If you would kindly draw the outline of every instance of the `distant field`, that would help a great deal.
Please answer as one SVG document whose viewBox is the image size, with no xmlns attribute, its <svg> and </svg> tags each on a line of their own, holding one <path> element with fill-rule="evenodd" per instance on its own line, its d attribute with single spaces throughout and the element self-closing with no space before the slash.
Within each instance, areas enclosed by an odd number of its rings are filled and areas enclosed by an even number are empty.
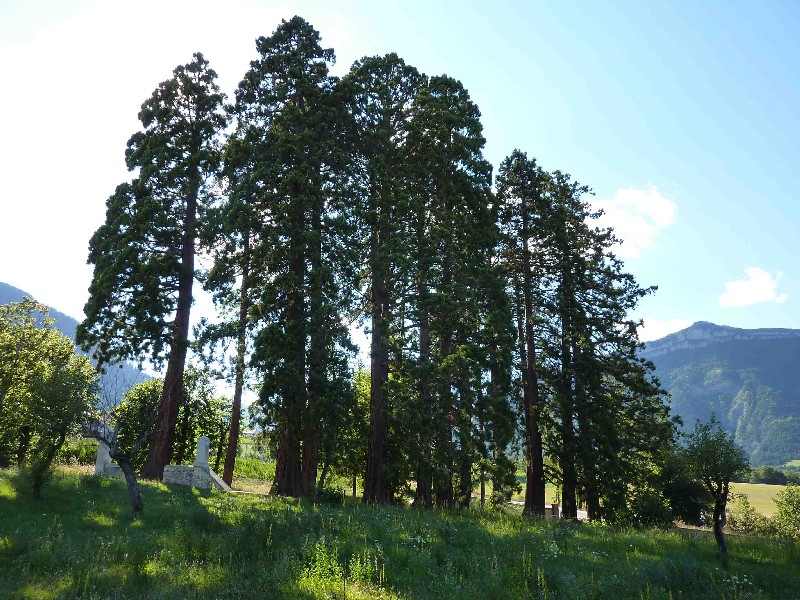
<svg viewBox="0 0 800 600">
<path fill-rule="evenodd" d="M 796 460 L 789 461 L 783 466 L 790 467 L 795 467 L 800 468 L 800 459 L 796 459 Z"/>
<path fill-rule="evenodd" d="M 732 492 L 746 494 L 751 505 L 759 512 L 767 516 L 772 516 L 776 512 L 773 500 L 777 495 L 785 486 L 777 485 L 742 483 L 731 483 Z M 547 484 L 546 489 L 546 503 L 552 503 L 556 501 L 558 490 L 553 484 Z M 522 486 L 521 491 L 513 496 L 511 500 L 520 501 L 524 501 L 525 485 L 525 474 L 518 472 L 517 477 Z M 489 494 L 491 488 L 487 484 L 487 494 Z"/>
<path fill-rule="evenodd" d="M 732 492 L 746 494 L 751 505 L 759 512 L 767 516 L 772 516 L 776 512 L 773 500 L 777 495 L 786 486 L 777 485 L 742 483 L 731 483 Z"/>
</svg>

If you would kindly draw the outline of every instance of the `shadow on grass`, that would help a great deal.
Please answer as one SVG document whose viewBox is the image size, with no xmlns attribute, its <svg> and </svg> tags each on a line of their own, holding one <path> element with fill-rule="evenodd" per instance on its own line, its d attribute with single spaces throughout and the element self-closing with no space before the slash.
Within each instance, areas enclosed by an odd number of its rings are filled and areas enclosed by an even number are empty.
<svg viewBox="0 0 800 600">
<path fill-rule="evenodd" d="M 668 598 L 794 597 L 800 586 L 800 564 L 787 548 L 758 540 L 731 540 L 731 561 L 728 570 L 720 568 L 711 536 L 614 529 L 597 525 L 526 519 L 512 513 L 475 511 L 458 512 L 413 510 L 402 507 L 369 507 L 349 502 L 339 506 L 262 497 L 199 492 L 188 488 L 143 482 L 145 512 L 141 521 L 131 519 L 124 482 L 58 472 L 39 503 L 30 500 L 17 473 L 0 471 L 0 587 L 8 597 L 264 598 L 442 598 Z"/>
</svg>

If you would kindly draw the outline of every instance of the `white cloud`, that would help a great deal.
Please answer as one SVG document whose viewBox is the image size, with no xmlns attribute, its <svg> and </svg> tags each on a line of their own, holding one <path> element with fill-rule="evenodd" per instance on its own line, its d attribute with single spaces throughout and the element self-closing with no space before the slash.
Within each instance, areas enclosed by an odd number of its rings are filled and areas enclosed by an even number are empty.
<svg viewBox="0 0 800 600">
<path fill-rule="evenodd" d="M 770 302 L 779 304 L 785 302 L 788 298 L 787 294 L 783 293 L 778 294 L 776 288 L 783 275 L 780 271 L 774 275 L 758 267 L 745 268 L 747 279 L 725 282 L 725 291 L 719 298 L 720 305 L 727 307 L 741 307 Z"/>
<path fill-rule="evenodd" d="M 601 209 L 605 212 L 596 223 L 603 227 L 612 227 L 617 237 L 623 242 L 614 248 L 618 255 L 624 258 L 638 258 L 644 250 L 654 247 L 654 239 L 660 231 L 674 223 L 677 208 L 676 204 L 659 193 L 655 185 L 647 189 L 622 188 L 617 191 L 614 199 L 596 199 L 592 201 L 592 206 L 597 209 Z"/>
<path fill-rule="evenodd" d="M 638 330 L 639 336 L 641 341 L 651 341 L 660 339 L 671 333 L 677 332 L 690 326 L 692 321 L 676 318 L 663 320 L 654 318 L 643 318 L 643 324 Z"/>
</svg>

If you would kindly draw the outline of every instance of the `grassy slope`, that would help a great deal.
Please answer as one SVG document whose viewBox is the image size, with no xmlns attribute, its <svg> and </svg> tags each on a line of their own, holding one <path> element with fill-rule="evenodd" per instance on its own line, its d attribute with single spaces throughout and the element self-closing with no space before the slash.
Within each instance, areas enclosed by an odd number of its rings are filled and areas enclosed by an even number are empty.
<svg viewBox="0 0 800 600">
<path fill-rule="evenodd" d="M 773 500 L 777 495 L 786 486 L 778 485 L 743 483 L 732 483 L 731 488 L 734 493 L 741 493 L 746 494 L 751 505 L 759 512 L 767 516 L 775 515 L 776 507 Z"/>
<path fill-rule="evenodd" d="M 184 488 L 144 483 L 145 515 L 140 522 L 130 520 L 123 482 L 59 471 L 39 502 L 31 501 L 15 471 L 0 471 L 0 588 L 3 598 L 419 598 L 620 598 L 800 598 L 800 555 L 787 545 L 741 537 L 730 538 L 731 561 L 727 570 L 720 565 L 711 536 L 701 533 L 618 531 L 604 526 L 523 519 L 517 515 L 492 512 L 452 513 L 391 508 L 370 508 L 355 503 L 337 507 L 243 495 L 203 493 Z"/>
</svg>

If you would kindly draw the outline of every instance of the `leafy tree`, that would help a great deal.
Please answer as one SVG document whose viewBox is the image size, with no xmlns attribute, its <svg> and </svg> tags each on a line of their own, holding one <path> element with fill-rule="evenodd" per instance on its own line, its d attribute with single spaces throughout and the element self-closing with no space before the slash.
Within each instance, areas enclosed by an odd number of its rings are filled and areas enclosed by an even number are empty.
<svg viewBox="0 0 800 600">
<path fill-rule="evenodd" d="M 48 341 L 46 349 L 48 359 L 37 372 L 30 385 L 28 416 L 35 439 L 30 468 L 33 496 L 39 497 L 43 486 L 49 478 L 54 458 L 69 436 L 77 432 L 85 415 L 94 402 L 98 388 L 96 371 L 86 356 L 77 355 L 74 344 L 60 333 L 53 331 L 54 336 Z"/>
<path fill-rule="evenodd" d="M 54 321 L 47 317 L 48 308 L 25 297 L 22 302 L 0 305 L 0 465 L 7 466 L 15 460 L 19 467 L 24 465 L 29 450 L 33 432 L 27 418 L 28 401 L 31 393 L 30 386 L 47 359 L 47 346 L 57 333 L 50 328 Z"/>
<path fill-rule="evenodd" d="M 220 158 L 219 136 L 227 121 L 221 107 L 224 99 L 216 84 L 216 74 L 202 55 L 197 53 L 189 64 L 175 68 L 172 79 L 163 82 L 143 105 L 139 117 L 144 130 L 130 137 L 126 154 L 127 167 L 138 174 L 132 182 L 121 184 L 107 202 L 106 223 L 95 232 L 90 242 L 89 262 L 95 266 L 86 311 L 87 318 L 77 329 L 77 338 L 85 349 L 92 349 L 100 365 L 121 358 L 148 359 L 158 365 L 167 360 L 163 392 L 153 437 L 143 476 L 161 479 L 164 465 L 170 461 L 188 344 L 196 243 L 205 210 L 214 201 L 214 187 Z"/>
<path fill-rule="evenodd" d="M 93 403 L 97 392 L 96 373 L 87 358 L 77 355 L 74 344 L 60 332 L 49 327 L 54 321 L 48 318 L 48 308 L 26 298 L 22 302 L 0 305 L 0 458 L 7 462 L 15 453 L 19 467 L 28 464 L 34 498 L 39 497 L 42 488 L 49 478 L 53 461 L 68 437 L 77 431 L 85 414 Z"/>
<path fill-rule="evenodd" d="M 723 555 L 727 555 L 727 546 L 723 533 L 727 518 L 726 509 L 730 490 L 729 485 L 732 479 L 747 472 L 749 468 L 748 460 L 742 449 L 737 447 L 729 434 L 723 430 L 713 416 L 709 423 L 697 422 L 692 432 L 688 434 L 686 446 L 683 452 L 685 461 L 690 471 L 704 486 L 714 501 L 713 516 L 713 529 L 719 552 Z"/>
</svg>

